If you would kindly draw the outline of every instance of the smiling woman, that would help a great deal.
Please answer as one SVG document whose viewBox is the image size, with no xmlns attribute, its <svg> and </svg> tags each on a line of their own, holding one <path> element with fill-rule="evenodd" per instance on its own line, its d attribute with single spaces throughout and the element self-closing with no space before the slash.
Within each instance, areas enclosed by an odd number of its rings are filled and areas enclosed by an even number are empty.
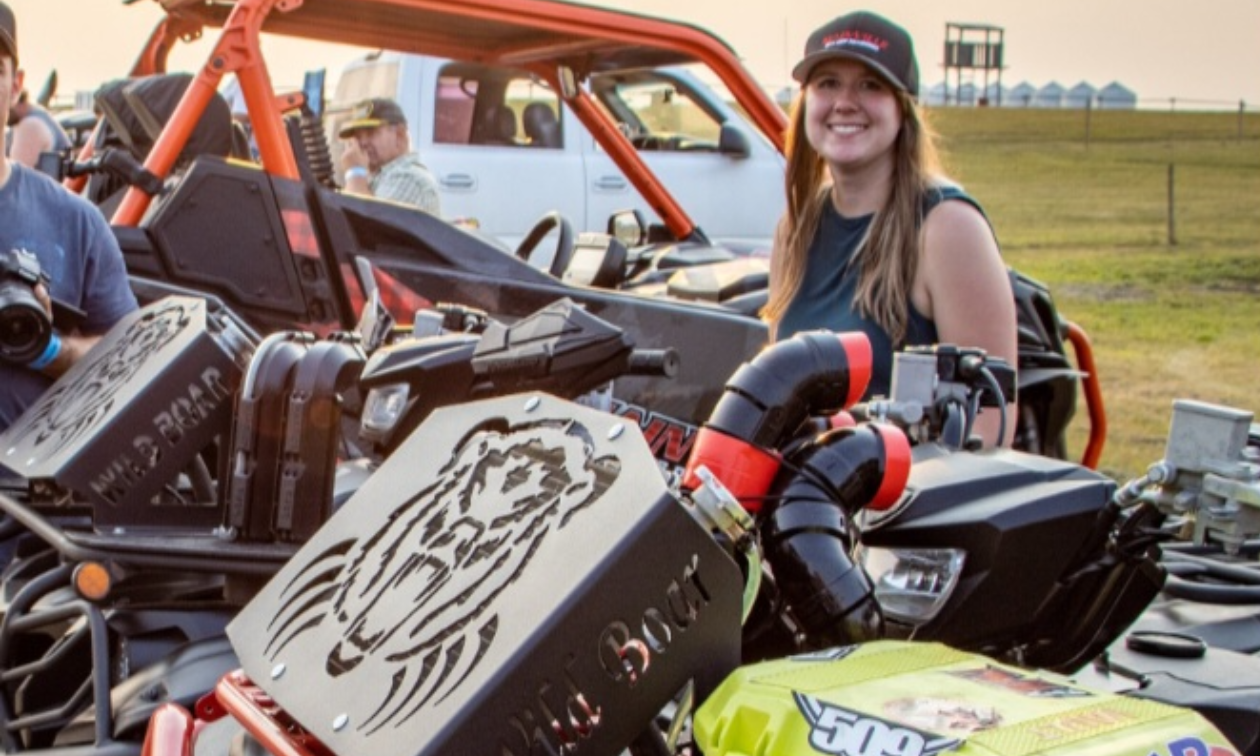
<svg viewBox="0 0 1260 756">
<path fill-rule="evenodd" d="M 778 340 L 806 330 L 861 331 L 871 340 L 875 365 L 867 396 L 889 395 L 893 353 L 906 346 L 944 343 L 977 348 L 1016 365 L 1016 320 L 1010 284 L 993 233 L 977 203 L 940 173 L 934 144 L 917 105 L 919 78 L 913 44 L 906 30 L 873 13 L 857 12 L 835 19 L 812 33 L 792 76 L 803 85 L 794 105 L 788 138 L 787 211 L 777 231 L 772 261 L 770 299 L 765 312 Z M 997 412 L 977 424 L 989 444 L 1001 443 Z"/>
</svg>

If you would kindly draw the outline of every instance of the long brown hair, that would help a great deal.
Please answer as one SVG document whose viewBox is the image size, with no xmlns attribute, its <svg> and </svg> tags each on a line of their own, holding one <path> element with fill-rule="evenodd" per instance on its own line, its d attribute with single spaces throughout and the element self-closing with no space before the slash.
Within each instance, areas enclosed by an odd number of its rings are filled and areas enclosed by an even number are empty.
<svg viewBox="0 0 1260 756">
<path fill-rule="evenodd" d="M 929 186 L 943 180 L 934 135 L 914 100 L 902 91 L 895 91 L 904 119 L 895 143 L 892 189 L 886 206 L 876 214 L 852 261 L 859 268 L 855 304 L 859 312 L 879 324 L 897 345 L 904 338 L 908 320 L 907 303 L 918 265 L 923 193 Z M 805 100 L 803 91 L 796 96 L 786 137 L 787 163 L 785 177 L 787 208 L 776 229 L 771 263 L 769 300 L 761 315 L 774 328 L 801 286 L 809 248 L 818 231 L 832 187 L 824 159 L 810 146 L 805 133 Z"/>
</svg>

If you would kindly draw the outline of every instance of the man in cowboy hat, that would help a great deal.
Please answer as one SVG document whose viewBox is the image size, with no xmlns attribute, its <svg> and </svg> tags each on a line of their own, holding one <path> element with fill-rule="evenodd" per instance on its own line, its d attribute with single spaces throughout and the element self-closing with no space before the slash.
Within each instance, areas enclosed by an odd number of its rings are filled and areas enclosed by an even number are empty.
<svg viewBox="0 0 1260 756">
<path fill-rule="evenodd" d="M 339 137 L 347 142 L 341 158 L 344 175 L 344 187 L 347 192 L 413 205 L 433 215 L 440 215 L 440 201 L 436 179 L 411 148 L 406 119 L 397 102 L 387 98 L 371 98 L 357 104 L 351 117 L 339 130 Z"/>
</svg>

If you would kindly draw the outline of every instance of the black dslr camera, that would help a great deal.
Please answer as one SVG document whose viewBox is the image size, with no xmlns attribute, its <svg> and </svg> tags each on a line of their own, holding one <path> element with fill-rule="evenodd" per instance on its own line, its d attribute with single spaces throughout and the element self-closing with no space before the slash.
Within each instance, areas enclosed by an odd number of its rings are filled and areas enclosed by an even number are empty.
<svg viewBox="0 0 1260 756">
<path fill-rule="evenodd" d="M 0 360 L 13 364 L 26 365 L 40 357 L 48 345 L 53 333 L 53 321 L 34 294 L 36 284 L 48 282 L 34 254 L 23 250 L 0 251 Z"/>
</svg>

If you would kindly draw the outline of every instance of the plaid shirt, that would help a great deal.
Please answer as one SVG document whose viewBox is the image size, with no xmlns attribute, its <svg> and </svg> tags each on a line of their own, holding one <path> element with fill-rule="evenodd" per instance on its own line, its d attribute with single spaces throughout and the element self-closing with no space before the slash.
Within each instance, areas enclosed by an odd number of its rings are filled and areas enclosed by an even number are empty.
<svg viewBox="0 0 1260 756">
<path fill-rule="evenodd" d="M 440 202 L 436 179 L 426 166 L 420 162 L 418 155 L 414 152 L 403 155 L 386 164 L 370 181 L 370 188 L 374 196 L 378 198 L 415 206 L 435 216 L 440 216 Z"/>
</svg>

